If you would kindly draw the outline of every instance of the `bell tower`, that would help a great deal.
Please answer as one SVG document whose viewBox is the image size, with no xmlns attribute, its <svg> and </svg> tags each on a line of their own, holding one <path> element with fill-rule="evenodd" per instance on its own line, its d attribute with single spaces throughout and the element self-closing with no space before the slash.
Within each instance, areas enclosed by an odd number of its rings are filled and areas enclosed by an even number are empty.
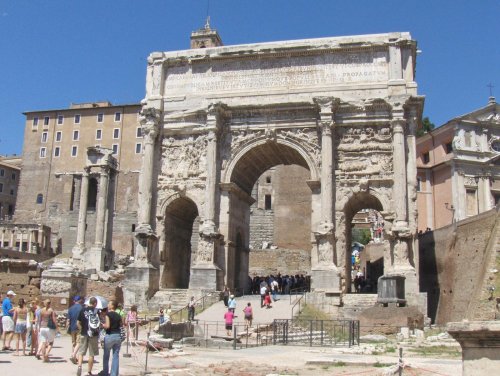
<svg viewBox="0 0 500 376">
<path fill-rule="evenodd" d="M 191 32 L 190 43 L 190 49 L 216 47 L 223 46 L 223 43 L 218 33 L 215 29 L 210 29 L 210 16 L 208 16 L 204 27 L 195 31 Z"/>
</svg>

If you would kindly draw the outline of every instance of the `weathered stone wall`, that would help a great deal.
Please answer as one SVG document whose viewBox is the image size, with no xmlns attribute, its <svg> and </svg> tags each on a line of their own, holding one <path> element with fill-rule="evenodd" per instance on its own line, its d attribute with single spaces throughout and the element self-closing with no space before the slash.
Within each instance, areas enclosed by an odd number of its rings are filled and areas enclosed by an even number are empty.
<svg viewBox="0 0 500 376">
<path fill-rule="evenodd" d="M 23 298 L 28 302 L 40 296 L 41 269 L 37 267 L 37 262 L 30 260 L 19 260 L 5 259 L 0 261 L 0 291 L 4 294 L 9 290 L 13 290 L 16 294 L 13 303 L 16 305 L 19 299 Z"/>
<path fill-rule="evenodd" d="M 310 251 L 302 250 L 278 249 L 272 250 L 253 250 L 249 253 L 250 261 L 250 265 L 249 272 L 250 276 L 256 275 L 263 276 L 272 274 L 275 275 L 278 273 L 285 274 L 310 274 L 311 270 L 311 266 Z"/>
<path fill-rule="evenodd" d="M 490 251 L 489 242 L 494 229 L 498 214 L 495 209 L 472 218 L 457 223 L 456 228 L 452 225 L 425 234 L 419 237 L 421 291 L 428 293 L 428 309 L 429 315 L 435 323 L 442 324 L 452 321 L 460 321 L 468 317 L 468 313 L 471 305 L 481 291 L 483 281 L 484 265 L 490 258 Z"/>
<path fill-rule="evenodd" d="M 253 208 L 250 217 L 250 249 L 258 249 L 262 248 L 263 242 L 267 242 L 274 243 L 274 210 L 266 210 L 258 208 Z"/>
<path fill-rule="evenodd" d="M 89 279 L 87 282 L 87 289 L 86 296 L 88 297 L 98 295 L 103 297 L 107 299 L 113 299 L 119 302 L 123 303 L 123 292 L 119 282 L 107 282 L 91 280 Z"/>
</svg>

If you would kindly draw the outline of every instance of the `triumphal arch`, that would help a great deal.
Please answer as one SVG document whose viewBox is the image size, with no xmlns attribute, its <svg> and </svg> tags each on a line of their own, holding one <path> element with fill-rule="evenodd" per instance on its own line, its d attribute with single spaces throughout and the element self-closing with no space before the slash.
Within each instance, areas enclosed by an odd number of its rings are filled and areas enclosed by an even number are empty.
<svg viewBox="0 0 500 376">
<path fill-rule="evenodd" d="M 139 207 L 135 261 L 127 270 L 126 293 L 128 301 L 143 302 L 161 288 L 184 288 L 196 291 L 221 290 L 223 286 L 244 287 L 248 278 L 249 224 L 252 187 L 263 172 L 276 165 L 298 165 L 308 169 L 311 200 L 310 220 L 312 290 L 330 297 L 348 293 L 350 288 L 350 223 L 355 213 L 362 208 L 376 209 L 384 216 L 387 244 L 384 259 L 384 274 L 403 274 L 406 278 L 406 291 L 409 301 L 418 294 L 416 247 L 416 187 L 415 134 L 423 110 L 423 97 L 418 96 L 415 78 L 416 43 L 407 32 L 254 44 L 197 48 L 183 51 L 151 53 L 148 60 L 146 91 L 141 118 L 144 140 L 143 164 L 139 184 Z"/>
</svg>

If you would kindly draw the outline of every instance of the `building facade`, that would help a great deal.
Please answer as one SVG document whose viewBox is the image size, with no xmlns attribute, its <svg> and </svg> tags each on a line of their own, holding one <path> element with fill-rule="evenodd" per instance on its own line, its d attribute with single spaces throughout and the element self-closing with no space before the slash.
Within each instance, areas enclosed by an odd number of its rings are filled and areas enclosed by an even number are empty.
<svg viewBox="0 0 500 376">
<path fill-rule="evenodd" d="M 133 235 L 137 212 L 137 184 L 142 155 L 142 134 L 138 119 L 140 108 L 139 104 L 115 105 L 108 102 L 93 102 L 95 103 L 74 104 L 65 109 L 30 111 L 25 113 L 26 117 L 22 167 L 23 174 L 20 181 L 17 205 L 13 222 L 21 224 L 40 223 L 51 228 L 50 244 L 54 252 L 61 252 L 70 255 L 77 242 L 85 239 L 81 247 L 92 248 L 96 242 L 105 243 L 105 248 L 124 255 L 131 255 L 133 248 Z M 104 170 L 99 168 L 98 155 L 106 155 L 114 161 L 105 188 L 101 178 Z M 78 238 L 80 214 L 81 210 L 85 212 L 83 227 L 84 234 Z M 106 198 L 104 208 L 98 213 L 100 197 Z M 84 180 L 86 193 L 82 194 Z M 82 206 L 82 201 L 86 201 L 86 205 Z"/>
<path fill-rule="evenodd" d="M 18 188 L 20 177 L 22 159 L 18 156 L 5 156 L 0 158 L 0 221 L 8 221 L 12 219 L 15 210 L 17 193 L 18 193 Z"/>
<path fill-rule="evenodd" d="M 494 98 L 490 98 L 489 103 L 485 107 L 455 118 L 417 139 L 418 190 L 417 194 L 418 216 L 418 230 L 436 229 L 484 212 L 494 207 L 500 200 L 500 109 Z"/>
</svg>

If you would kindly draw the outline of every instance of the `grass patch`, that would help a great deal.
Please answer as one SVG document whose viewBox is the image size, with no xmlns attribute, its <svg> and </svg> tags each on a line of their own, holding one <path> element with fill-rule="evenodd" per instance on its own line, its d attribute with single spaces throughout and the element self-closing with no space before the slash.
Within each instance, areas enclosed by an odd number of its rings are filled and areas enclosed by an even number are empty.
<svg viewBox="0 0 500 376">
<path fill-rule="evenodd" d="M 461 352 L 454 347 L 442 346 L 430 346 L 428 347 L 424 347 L 408 348 L 407 350 L 419 355 L 424 356 L 435 356 L 439 355 L 453 357 L 461 357 Z"/>
<path fill-rule="evenodd" d="M 391 346 L 387 346 L 386 348 L 386 352 L 389 353 L 394 353 L 396 352 L 396 348 Z"/>
<path fill-rule="evenodd" d="M 298 316 L 297 318 L 300 322 L 300 320 L 304 321 L 311 320 L 331 320 L 332 318 L 326 313 L 318 309 L 311 305 L 305 304 L 304 307 L 301 312 Z"/>
<path fill-rule="evenodd" d="M 374 367 L 379 368 L 383 368 L 388 367 L 393 365 L 394 364 L 386 363 L 381 363 L 377 361 L 373 366 Z"/>
<path fill-rule="evenodd" d="M 336 367 L 345 367 L 346 365 L 346 363 L 342 361 L 338 361 L 334 362 L 333 366 Z"/>
</svg>

